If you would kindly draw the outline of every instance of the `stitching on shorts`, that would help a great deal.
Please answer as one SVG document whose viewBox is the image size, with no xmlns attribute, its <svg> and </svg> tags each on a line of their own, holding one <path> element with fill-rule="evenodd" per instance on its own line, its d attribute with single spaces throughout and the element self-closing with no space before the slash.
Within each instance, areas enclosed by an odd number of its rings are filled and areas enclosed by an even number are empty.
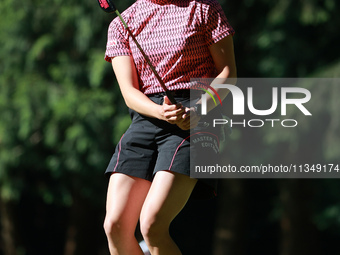
<svg viewBox="0 0 340 255">
<path fill-rule="evenodd" d="M 119 159 L 121 151 L 121 142 L 124 136 L 124 134 L 123 134 L 119 142 L 119 149 L 117 159 L 116 165 L 115 166 L 113 172 L 116 172 L 116 169 L 118 165 L 119 161 Z"/>
<path fill-rule="evenodd" d="M 176 150 L 173 156 L 172 160 L 170 164 L 169 171 L 171 170 L 175 157 L 176 156 L 181 145 L 188 139 L 192 136 L 197 134 L 206 133 L 204 134 L 209 134 L 213 135 L 217 137 L 217 140 L 219 140 L 217 135 L 214 134 L 209 132 L 197 132 L 193 134 L 192 134 L 184 139 L 183 140 L 176 149 Z"/>
</svg>

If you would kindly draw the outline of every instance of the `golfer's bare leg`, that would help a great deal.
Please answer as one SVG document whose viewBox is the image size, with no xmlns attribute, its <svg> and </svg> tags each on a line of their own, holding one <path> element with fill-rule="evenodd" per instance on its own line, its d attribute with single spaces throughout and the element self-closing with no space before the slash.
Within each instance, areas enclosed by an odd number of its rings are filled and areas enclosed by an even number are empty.
<svg viewBox="0 0 340 255">
<path fill-rule="evenodd" d="M 175 217 L 184 207 L 188 200 L 197 180 L 184 175 L 167 171 L 161 171 L 156 173 L 150 189 L 143 206 L 142 209 L 140 221 L 142 234 L 150 250 L 152 255 L 180 255 L 181 253 L 176 244 L 174 243 L 169 234 L 169 228 L 170 224 Z"/>
<path fill-rule="evenodd" d="M 120 173 L 116 173 L 111 175 L 108 188 L 107 199 L 107 208 L 104 226 L 108 241 L 111 255 L 142 255 L 143 253 L 139 246 L 134 234 L 144 200 L 149 190 L 151 183 L 148 181 L 138 178 L 131 177 Z"/>
</svg>

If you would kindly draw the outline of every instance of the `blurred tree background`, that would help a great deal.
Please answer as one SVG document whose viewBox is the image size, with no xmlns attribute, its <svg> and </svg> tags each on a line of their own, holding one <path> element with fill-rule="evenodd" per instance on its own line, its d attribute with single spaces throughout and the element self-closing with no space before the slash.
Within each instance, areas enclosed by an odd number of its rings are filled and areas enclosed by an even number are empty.
<svg viewBox="0 0 340 255">
<path fill-rule="evenodd" d="M 1 0 L 0 14 L 0 255 L 75 255 L 86 254 L 99 255 L 108 254 L 105 236 L 102 227 L 105 211 L 106 180 L 103 174 L 117 142 L 129 123 L 129 116 L 115 80 L 110 64 L 103 60 L 109 23 L 114 16 L 103 13 L 94 0 L 74 1 L 51 0 L 47 1 L 29 0 L 25 1 Z M 222 179 L 218 198 L 212 201 L 191 201 L 174 223 L 172 230 L 184 254 L 209 255 L 273 254 L 288 255 L 339 254 L 340 222 L 340 184 L 338 179 Z M 237 1 L 219 0 L 236 33 L 234 39 L 239 77 L 339 77 L 340 65 L 339 0 L 277 0 L 249 0 Z M 339 85 L 313 88 L 313 95 L 321 99 L 319 105 L 312 105 L 313 123 L 303 130 L 297 129 L 275 134 L 267 129 L 236 129 L 227 142 L 228 163 L 285 162 L 295 161 L 324 163 L 330 161 L 339 163 L 340 153 Z M 268 93 L 268 88 L 256 88 L 257 100 L 266 101 L 261 95 Z M 117 1 L 116 7 L 122 11 L 134 1 Z M 178 228 L 187 223 L 185 230 Z"/>
</svg>

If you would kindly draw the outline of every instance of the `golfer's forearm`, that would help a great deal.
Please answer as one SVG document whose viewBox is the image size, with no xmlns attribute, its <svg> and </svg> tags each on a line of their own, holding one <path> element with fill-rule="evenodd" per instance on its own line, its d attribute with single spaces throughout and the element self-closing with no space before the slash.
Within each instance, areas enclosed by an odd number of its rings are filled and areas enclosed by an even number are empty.
<svg viewBox="0 0 340 255">
<path fill-rule="evenodd" d="M 126 104 L 128 107 L 146 116 L 150 117 L 159 118 L 159 106 L 153 102 L 145 95 L 139 90 L 139 87 L 137 74 L 133 60 L 131 56 L 119 56 L 112 58 L 112 66 L 116 76 L 122 94 Z"/>
<path fill-rule="evenodd" d="M 127 106 L 131 109 L 143 115 L 154 118 L 160 118 L 160 106 L 155 103 L 152 101 L 145 95 L 140 91 L 134 88 L 131 87 L 123 90 L 122 93 L 124 99 Z"/>
</svg>

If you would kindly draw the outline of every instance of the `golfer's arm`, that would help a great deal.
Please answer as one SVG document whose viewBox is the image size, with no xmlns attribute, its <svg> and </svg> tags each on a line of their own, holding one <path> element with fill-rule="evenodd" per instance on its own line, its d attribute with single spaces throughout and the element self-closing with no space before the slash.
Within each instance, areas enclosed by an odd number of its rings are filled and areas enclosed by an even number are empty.
<svg viewBox="0 0 340 255">
<path fill-rule="evenodd" d="M 116 76 L 123 97 L 127 106 L 132 109 L 143 115 L 155 118 L 161 118 L 160 113 L 160 106 L 156 104 L 140 91 L 139 88 L 138 79 L 136 69 L 133 60 L 130 56 L 118 56 L 113 58 L 112 59 L 112 66 Z"/>
<path fill-rule="evenodd" d="M 227 36 L 216 43 L 210 46 L 209 49 L 213 59 L 218 72 L 218 74 L 212 82 L 210 86 L 214 87 L 214 84 L 231 84 L 236 85 L 237 73 L 234 52 L 233 40 L 232 36 Z M 215 88 L 222 101 L 226 97 L 230 90 L 225 89 Z M 209 95 L 207 98 L 207 113 L 215 107 L 216 107 L 215 103 Z M 202 103 L 199 100 L 198 104 Z M 211 90 L 210 93 L 214 94 Z M 220 102 L 217 99 L 216 102 Z"/>
</svg>

